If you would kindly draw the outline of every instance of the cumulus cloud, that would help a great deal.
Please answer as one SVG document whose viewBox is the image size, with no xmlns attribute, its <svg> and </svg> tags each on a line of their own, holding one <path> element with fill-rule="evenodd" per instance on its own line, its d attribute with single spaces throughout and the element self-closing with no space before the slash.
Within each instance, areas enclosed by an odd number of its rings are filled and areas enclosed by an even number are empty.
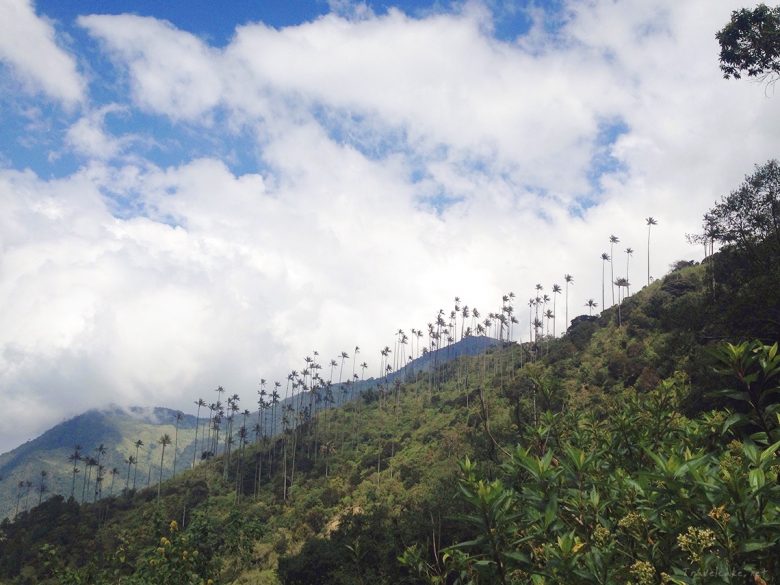
<svg viewBox="0 0 780 585">
<path fill-rule="evenodd" d="M 251 405 L 258 379 L 281 380 L 317 348 L 323 362 L 359 344 L 373 374 L 379 351 L 398 327 L 423 329 L 441 307 L 448 313 L 455 295 L 484 314 L 499 308 L 502 293 L 517 294 L 518 333 L 527 333 L 527 299 L 539 282 L 547 291 L 571 272 L 570 316 L 582 313 L 587 297 L 601 302 L 601 252 L 609 252 L 608 235 L 617 234 L 616 274 L 624 273 L 626 246 L 635 249 L 630 276 L 636 290 L 646 279 L 646 216 L 659 218 L 652 245 L 652 275 L 661 276 L 671 261 L 700 255 L 685 243 L 684 234 L 698 229 L 702 213 L 757 163 L 775 154 L 780 130 L 775 104 L 756 84 L 723 82 L 718 72 L 714 33 L 728 18 L 733 2 L 572 1 L 565 4 L 553 30 L 543 23 L 511 43 L 492 34 L 489 11 L 481 5 L 411 17 L 395 9 L 379 15 L 341 2 L 335 14 L 279 30 L 258 22 L 241 25 L 227 45 L 218 48 L 168 22 L 128 15 L 80 17 L 79 23 L 111 57 L 131 98 L 123 107 L 168 121 L 180 139 L 208 144 L 252 136 L 253 170 L 237 170 L 215 152 L 174 164 L 133 156 L 135 141 L 112 137 L 104 121 L 119 105 L 99 105 L 69 126 L 65 147 L 90 161 L 80 171 L 56 179 L 10 169 L 0 171 L 0 304 L 0 394 L 8 393 L 19 428 L 0 434 L 0 446 L 41 429 L 59 415 L 113 402 L 185 408 L 220 383 Z M 36 401 L 46 401 L 46 413 L 27 414 Z"/>
<path fill-rule="evenodd" d="M 121 107 L 115 104 L 111 104 L 95 110 L 84 115 L 71 125 L 66 132 L 65 139 L 65 146 L 73 152 L 91 159 L 105 160 L 117 157 L 132 137 L 127 136 L 118 138 L 110 134 L 105 128 L 105 117 L 109 114 L 122 111 Z"/>
<path fill-rule="evenodd" d="M 188 119 L 195 118 L 217 105 L 224 89 L 215 59 L 218 53 L 208 47 L 192 34 L 178 30 L 169 23 L 152 18 L 132 15 L 93 15 L 79 17 L 79 24 L 104 43 L 113 57 L 129 67 L 133 95 L 138 106 L 154 111 L 163 111 L 175 119 Z"/>
<path fill-rule="evenodd" d="M 50 22 L 36 15 L 31 0 L 0 0 L 0 58 L 14 73 L 27 89 L 40 91 L 68 106 L 72 106 L 84 99 L 85 83 L 78 72 L 75 59 L 58 45 L 54 28 Z"/>
</svg>

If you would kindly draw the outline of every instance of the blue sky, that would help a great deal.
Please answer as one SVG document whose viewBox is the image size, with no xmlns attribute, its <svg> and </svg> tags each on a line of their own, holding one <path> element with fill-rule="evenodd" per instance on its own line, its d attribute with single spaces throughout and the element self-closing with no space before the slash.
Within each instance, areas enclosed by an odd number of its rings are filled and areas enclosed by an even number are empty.
<svg viewBox="0 0 780 585">
<path fill-rule="evenodd" d="M 131 14 L 169 22 L 179 30 L 191 33 L 215 48 L 226 47 L 235 35 L 236 27 L 257 22 L 278 29 L 297 26 L 334 13 L 355 16 L 366 10 L 377 16 L 386 15 L 390 9 L 421 19 L 462 9 L 463 3 L 431 2 L 327 2 L 323 0 L 303 2 L 273 1 L 231 3 L 226 10 L 215 10 L 213 2 L 197 1 L 112 3 L 92 1 L 59 2 L 44 1 L 33 4 L 37 14 L 49 20 L 58 36 L 59 44 L 74 55 L 89 78 L 89 99 L 94 107 L 104 102 L 121 106 L 101 118 L 105 129 L 113 135 L 137 134 L 136 151 L 159 165 L 177 165 L 198 157 L 217 156 L 236 173 L 268 171 L 252 137 L 241 131 L 203 135 L 189 125 L 176 124 L 154 112 L 146 112 L 127 106 L 127 89 L 122 72 L 101 50 L 101 46 L 77 23 L 80 16 L 92 14 Z M 67 110 L 43 96 L 33 96 L 21 107 L 16 92 L 6 92 L 1 96 L 9 101 L 3 112 L 3 127 L 7 129 L 0 138 L 3 156 L 14 167 L 31 169 L 41 176 L 62 177 L 75 172 L 84 162 L 83 154 L 61 147 L 59 143 L 81 112 Z M 352 113 L 346 119 L 326 104 L 319 104 L 319 119 L 333 139 L 350 144 L 368 156 L 381 158 L 393 151 L 405 151 L 403 129 L 370 137 L 350 135 L 346 127 L 360 125 Z M 528 31 L 531 24 L 530 11 L 546 11 L 548 22 L 556 21 L 559 7 L 555 2 L 504 2 L 487 2 L 492 37 L 501 42 L 510 42 Z M 434 197 L 438 206 L 455 199 L 442 194 Z M 213 113 L 215 125 L 225 123 L 224 114 L 217 110 Z M 594 177 L 599 175 L 600 159 L 594 159 Z M 596 180 L 590 186 L 597 188 Z"/>
<path fill-rule="evenodd" d="M 646 216 L 657 217 L 650 262 L 631 262 L 632 291 L 665 272 L 671 261 L 700 257 L 684 240 L 719 195 L 735 187 L 754 165 L 776 155 L 780 136 L 776 99 L 755 83 L 722 80 L 714 34 L 741 4 L 735 0 L 573 0 L 528 3 L 493 0 L 458 2 L 110 2 L 0 0 L 0 307 L 0 393 L 15 428 L 0 425 L 0 451 L 13 446 L 71 414 L 110 403 L 190 408 L 193 398 L 219 385 L 251 398 L 259 378 L 282 379 L 316 348 L 325 360 L 359 344 L 370 367 L 397 329 L 423 328 L 454 297 L 488 315 L 510 290 L 521 300 L 573 274 L 570 316 L 583 312 L 588 297 L 601 302 L 601 259 L 611 233 L 647 260 Z M 518 304 L 519 332 L 527 332 L 526 312 Z M 615 250 L 616 266 L 625 267 L 624 251 Z"/>
<path fill-rule="evenodd" d="M 95 105 L 106 103 L 125 104 L 127 88 L 122 79 L 122 74 L 78 22 L 80 16 L 92 14 L 131 14 L 169 22 L 179 30 L 189 32 L 216 48 L 226 47 L 232 39 L 238 26 L 259 22 L 274 28 L 294 27 L 334 13 L 352 15 L 366 9 L 379 16 L 396 9 L 415 19 L 460 10 L 464 4 L 457 2 L 327 2 L 323 0 L 306 2 L 272 1 L 252 2 L 246 1 L 232 2 L 226 10 L 215 10 L 213 2 L 193 1 L 114 3 L 95 1 L 41 1 L 34 4 L 37 14 L 50 20 L 59 37 L 60 45 L 74 54 L 90 79 L 89 98 Z M 202 156 L 217 155 L 236 172 L 241 173 L 265 168 L 249 137 L 239 131 L 226 135 L 196 136 L 191 127 L 174 124 L 156 114 L 123 107 L 105 116 L 103 122 L 107 130 L 114 134 L 142 134 L 136 148 L 159 165 L 174 165 Z M 58 147 L 58 143 L 78 116 L 78 112 L 68 111 L 41 96 L 36 96 L 21 108 L 16 95 L 6 93 L 1 97 L 11 99 L 3 109 L 3 124 L 7 131 L 0 138 L 0 147 L 5 158 L 16 168 L 30 168 L 42 176 L 59 177 L 75 172 L 83 162 L 83 156 Z M 527 32 L 531 24 L 530 10 L 545 13 L 547 21 L 556 22 L 560 6 L 554 2 L 496 2 L 488 3 L 492 37 L 503 42 L 510 42 Z M 397 132 L 369 144 L 351 141 L 367 155 L 382 156 L 394 148 L 402 148 Z M 343 123 L 337 118 L 329 117 L 329 108 L 323 108 L 321 120 L 335 139 L 350 142 L 350 136 L 343 133 Z M 29 108 L 46 112 L 45 122 L 31 121 Z M 220 112 L 214 112 L 219 124 Z"/>
</svg>

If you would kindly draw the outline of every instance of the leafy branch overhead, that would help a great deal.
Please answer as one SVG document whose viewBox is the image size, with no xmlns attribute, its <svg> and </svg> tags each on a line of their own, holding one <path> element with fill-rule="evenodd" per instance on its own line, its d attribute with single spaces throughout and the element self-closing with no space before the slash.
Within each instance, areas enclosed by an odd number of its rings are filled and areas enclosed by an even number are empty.
<svg viewBox="0 0 780 585">
<path fill-rule="evenodd" d="M 776 79 L 780 74 L 780 7 L 769 7 L 762 3 L 753 9 L 741 9 L 732 13 L 730 22 L 715 35 L 721 46 L 720 59 L 720 66 L 725 78 L 740 78 L 744 75 L 772 80 Z"/>
</svg>

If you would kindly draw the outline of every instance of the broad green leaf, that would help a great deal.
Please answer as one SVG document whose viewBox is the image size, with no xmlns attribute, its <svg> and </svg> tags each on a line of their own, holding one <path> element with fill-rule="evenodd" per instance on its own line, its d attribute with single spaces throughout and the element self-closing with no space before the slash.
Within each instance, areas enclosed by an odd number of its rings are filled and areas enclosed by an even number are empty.
<svg viewBox="0 0 780 585">
<path fill-rule="evenodd" d="M 731 427 L 735 425 L 739 426 L 745 423 L 748 419 L 744 414 L 740 413 L 734 413 L 725 420 L 722 426 L 721 435 L 726 434 Z"/>
<path fill-rule="evenodd" d="M 771 547 L 774 544 L 771 542 L 762 542 L 753 541 L 742 543 L 739 548 L 741 552 L 753 552 Z"/>
<path fill-rule="evenodd" d="M 765 484 L 765 476 L 764 471 L 760 468 L 750 470 L 749 475 L 749 482 L 752 488 L 755 490 L 761 489 Z"/>
<path fill-rule="evenodd" d="M 763 463 L 775 456 L 776 451 L 780 448 L 780 441 L 776 442 L 764 450 L 760 455 L 760 463 Z"/>
<path fill-rule="evenodd" d="M 531 563 L 530 557 L 526 554 L 518 551 L 510 551 L 501 553 L 503 556 L 520 563 L 527 564 Z"/>
</svg>

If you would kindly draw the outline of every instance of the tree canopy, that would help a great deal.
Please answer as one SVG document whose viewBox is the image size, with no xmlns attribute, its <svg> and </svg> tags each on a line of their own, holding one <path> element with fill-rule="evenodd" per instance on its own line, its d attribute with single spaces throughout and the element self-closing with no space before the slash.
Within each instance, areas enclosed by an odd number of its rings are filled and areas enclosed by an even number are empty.
<svg viewBox="0 0 780 585">
<path fill-rule="evenodd" d="M 780 163 L 773 159 L 756 168 L 754 173 L 746 177 L 743 183 L 736 189 L 726 196 L 705 215 L 704 222 L 705 236 L 725 244 L 730 244 L 747 253 L 755 259 L 764 256 L 769 252 L 780 250 Z"/>
<path fill-rule="evenodd" d="M 780 7 L 769 7 L 764 4 L 760 4 L 753 9 L 743 9 L 732 12 L 731 20 L 715 35 L 721 46 L 720 59 L 720 67 L 727 79 L 733 77 L 738 79 L 745 74 L 750 77 L 768 78 L 773 80 L 780 76 Z"/>
</svg>

